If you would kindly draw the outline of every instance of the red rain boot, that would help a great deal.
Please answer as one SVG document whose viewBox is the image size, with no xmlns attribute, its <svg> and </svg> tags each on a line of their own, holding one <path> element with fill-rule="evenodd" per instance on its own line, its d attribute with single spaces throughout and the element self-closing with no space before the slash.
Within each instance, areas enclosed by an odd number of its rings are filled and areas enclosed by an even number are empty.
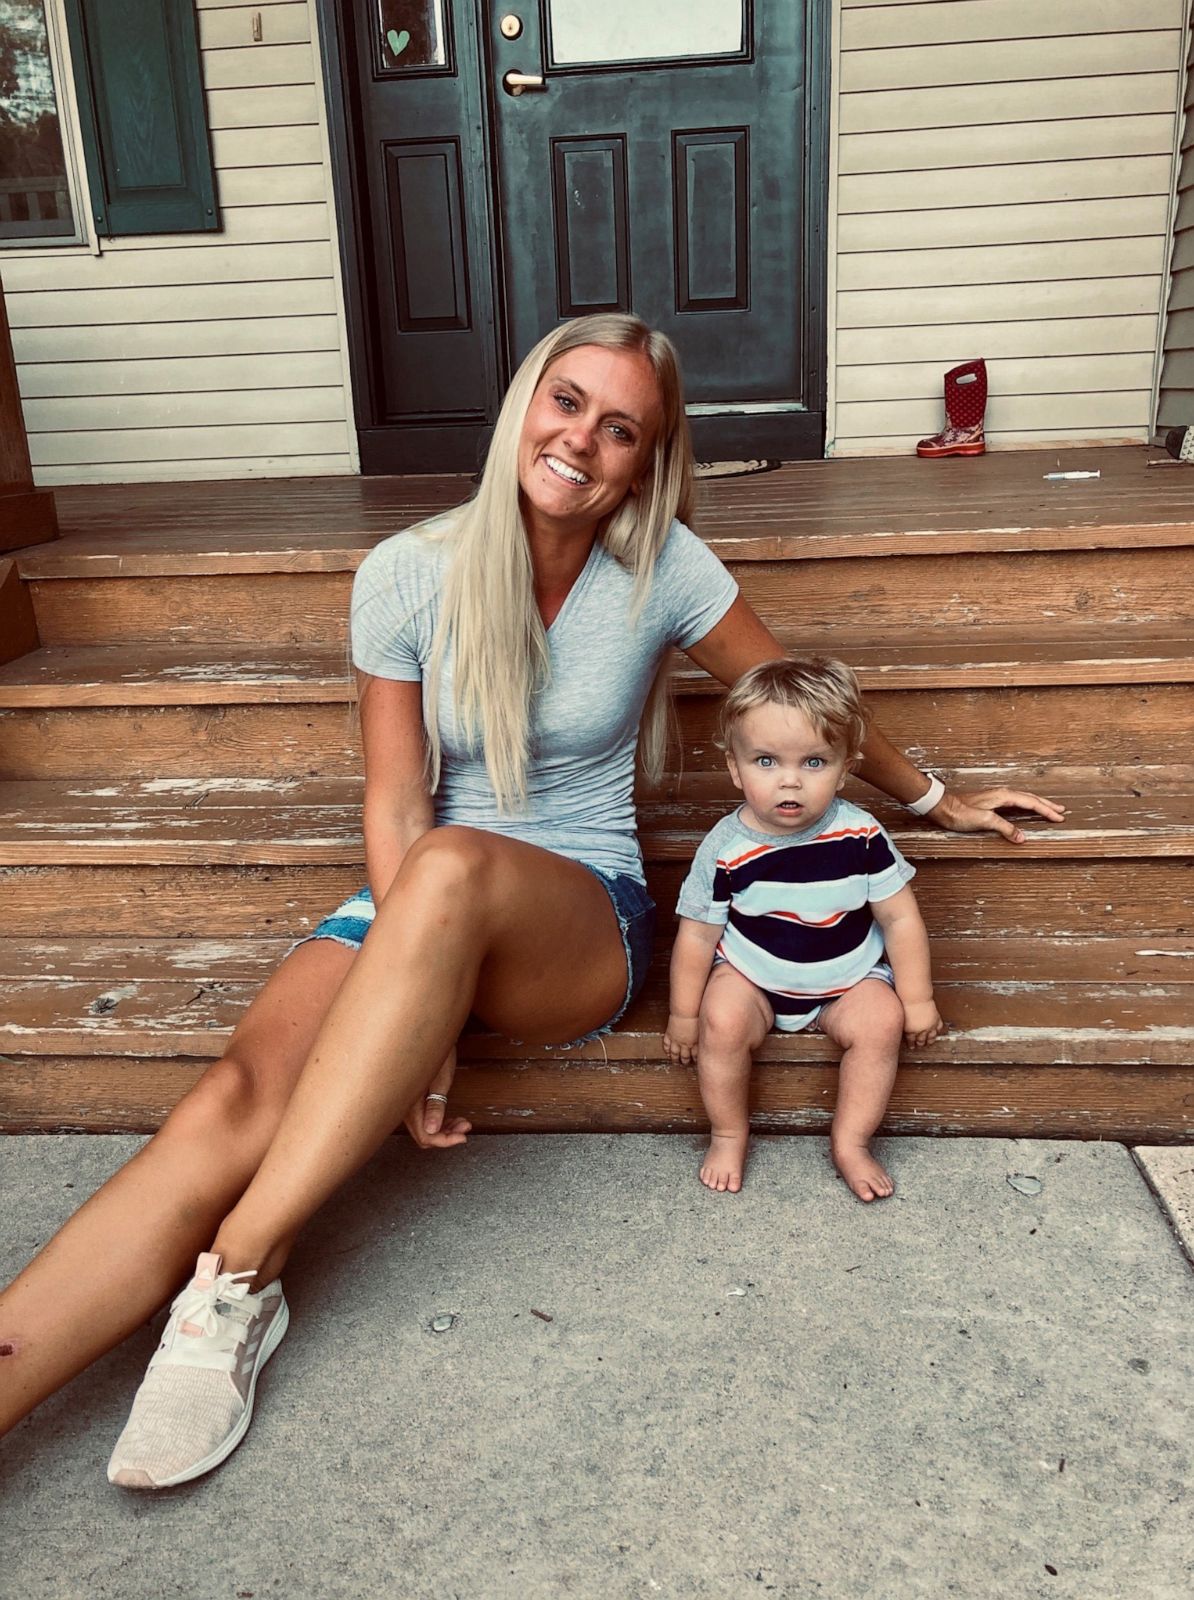
<svg viewBox="0 0 1194 1600">
<path fill-rule="evenodd" d="M 944 391 L 946 427 L 938 434 L 920 441 L 917 446 L 917 456 L 932 458 L 959 455 L 973 456 L 985 453 L 984 419 L 988 388 L 985 360 L 977 359 L 950 369 L 944 376 Z"/>
</svg>

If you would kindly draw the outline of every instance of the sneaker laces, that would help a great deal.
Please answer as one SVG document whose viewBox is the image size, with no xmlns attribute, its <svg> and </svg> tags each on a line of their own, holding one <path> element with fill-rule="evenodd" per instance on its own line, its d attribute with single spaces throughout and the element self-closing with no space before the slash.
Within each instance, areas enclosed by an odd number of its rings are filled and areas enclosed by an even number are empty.
<svg viewBox="0 0 1194 1600">
<path fill-rule="evenodd" d="M 183 1338 L 168 1342 L 169 1327 L 153 1360 L 208 1366 L 235 1366 L 236 1348 L 246 1340 L 249 1323 L 260 1308 L 260 1297 L 248 1294 L 248 1283 L 256 1274 L 255 1269 L 235 1273 L 221 1272 L 209 1282 L 201 1284 L 192 1281 L 178 1294 L 171 1307 L 171 1323 Z"/>
</svg>

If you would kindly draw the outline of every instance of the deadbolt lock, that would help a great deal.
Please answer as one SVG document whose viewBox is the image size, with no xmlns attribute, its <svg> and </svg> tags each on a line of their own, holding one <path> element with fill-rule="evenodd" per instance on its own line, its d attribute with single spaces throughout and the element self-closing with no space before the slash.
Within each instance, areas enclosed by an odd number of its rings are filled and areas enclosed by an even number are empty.
<svg viewBox="0 0 1194 1600">
<path fill-rule="evenodd" d="M 519 38 L 523 30 L 522 20 L 514 14 L 505 14 L 500 21 L 500 31 L 504 38 L 511 40 Z"/>
</svg>

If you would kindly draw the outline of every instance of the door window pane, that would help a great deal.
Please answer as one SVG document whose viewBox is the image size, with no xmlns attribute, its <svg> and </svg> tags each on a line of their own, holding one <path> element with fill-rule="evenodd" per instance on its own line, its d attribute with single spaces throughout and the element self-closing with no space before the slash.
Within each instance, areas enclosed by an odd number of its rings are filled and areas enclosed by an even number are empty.
<svg viewBox="0 0 1194 1600">
<path fill-rule="evenodd" d="M 554 65 L 610 63 L 629 60 L 670 59 L 740 54 L 744 45 L 743 0 L 600 0 L 550 0 L 552 55 Z"/>
<path fill-rule="evenodd" d="M 380 70 L 388 73 L 405 69 L 446 65 L 443 0 L 376 0 L 379 23 Z"/>
<path fill-rule="evenodd" d="M 0 0 L 0 242 L 38 239 L 50 241 L 76 238 L 49 46 L 42 0 Z"/>
</svg>

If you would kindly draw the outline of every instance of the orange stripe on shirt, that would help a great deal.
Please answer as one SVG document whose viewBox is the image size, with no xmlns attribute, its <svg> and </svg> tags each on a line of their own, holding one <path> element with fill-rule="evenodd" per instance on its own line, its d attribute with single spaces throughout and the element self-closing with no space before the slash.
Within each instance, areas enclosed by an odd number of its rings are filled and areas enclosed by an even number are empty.
<svg viewBox="0 0 1194 1600">
<path fill-rule="evenodd" d="M 775 849 L 775 845 L 759 845 L 731 861 L 719 859 L 717 865 L 723 869 L 730 869 Z"/>
<path fill-rule="evenodd" d="M 791 920 L 804 926 L 821 928 L 835 926 L 845 917 L 846 911 L 841 912 L 821 921 L 805 919 L 793 912 L 775 910 L 761 915 Z"/>
</svg>

